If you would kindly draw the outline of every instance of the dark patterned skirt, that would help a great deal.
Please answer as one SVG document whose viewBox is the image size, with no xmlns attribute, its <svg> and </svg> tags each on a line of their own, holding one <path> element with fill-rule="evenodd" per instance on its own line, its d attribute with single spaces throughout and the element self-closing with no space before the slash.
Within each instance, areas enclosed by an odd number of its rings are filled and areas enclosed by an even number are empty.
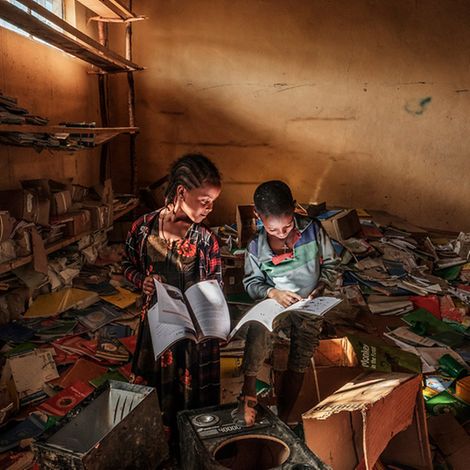
<svg viewBox="0 0 470 470">
<path fill-rule="evenodd" d="M 164 425 L 169 427 L 172 432 L 176 431 L 176 413 L 181 410 L 217 405 L 220 400 L 220 361 L 219 342 L 215 340 L 208 340 L 197 344 L 189 340 L 181 340 L 168 349 L 159 359 L 155 360 L 147 317 L 140 324 L 136 350 L 133 361 L 133 372 L 143 377 L 150 386 L 156 387 L 163 416 Z"/>
</svg>

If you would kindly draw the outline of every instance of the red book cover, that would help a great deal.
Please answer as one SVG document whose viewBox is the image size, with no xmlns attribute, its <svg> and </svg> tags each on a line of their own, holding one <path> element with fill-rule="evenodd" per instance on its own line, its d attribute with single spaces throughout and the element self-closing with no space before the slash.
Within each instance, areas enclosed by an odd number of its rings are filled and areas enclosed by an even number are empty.
<svg viewBox="0 0 470 470">
<path fill-rule="evenodd" d="M 81 381 L 77 381 L 72 385 L 68 387 L 38 406 L 38 409 L 55 416 L 64 416 L 94 391 L 93 387 Z"/>
<path fill-rule="evenodd" d="M 130 336 L 123 338 L 119 338 L 119 340 L 131 354 L 135 354 L 137 339 L 137 335 L 132 335 L 134 336 Z"/>
<path fill-rule="evenodd" d="M 77 361 L 65 374 L 56 384 L 63 388 L 66 388 L 72 385 L 77 381 L 81 381 L 86 383 L 95 378 L 103 374 L 107 371 L 107 368 L 99 365 L 95 363 L 82 358 Z"/>
<path fill-rule="evenodd" d="M 415 308 L 423 308 L 433 314 L 436 318 L 441 319 L 441 311 L 438 296 L 434 295 L 429 295 L 425 296 L 410 296 L 408 299 L 412 301 Z"/>
</svg>

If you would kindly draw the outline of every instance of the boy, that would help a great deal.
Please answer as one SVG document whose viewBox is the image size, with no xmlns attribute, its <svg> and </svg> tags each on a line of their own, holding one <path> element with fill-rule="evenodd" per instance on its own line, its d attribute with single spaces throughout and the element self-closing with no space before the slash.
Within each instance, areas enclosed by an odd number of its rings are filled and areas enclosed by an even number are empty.
<svg viewBox="0 0 470 470">
<path fill-rule="evenodd" d="M 254 194 L 255 214 L 261 219 L 263 226 L 247 247 L 245 263 L 245 275 L 243 283 L 248 294 L 255 300 L 271 298 L 286 307 L 303 298 L 319 296 L 327 284 L 334 284 L 337 261 L 331 241 L 321 227 L 311 219 L 294 213 L 295 203 L 290 188 L 281 181 L 274 180 L 263 183 L 257 188 Z M 281 380 L 278 396 L 278 411 L 280 419 L 286 421 L 291 411 L 302 385 L 305 371 L 308 367 L 315 348 L 318 344 L 318 337 L 321 330 L 321 319 L 299 312 L 293 312 L 281 322 L 281 329 L 286 330 L 291 339 L 288 363 L 288 368 Z M 247 425 L 253 425 L 255 421 L 256 389 L 256 377 L 270 348 L 271 339 L 270 332 L 255 322 L 250 325 L 247 332 L 243 364 L 244 380 L 237 414 L 239 419 L 243 419 Z"/>
</svg>

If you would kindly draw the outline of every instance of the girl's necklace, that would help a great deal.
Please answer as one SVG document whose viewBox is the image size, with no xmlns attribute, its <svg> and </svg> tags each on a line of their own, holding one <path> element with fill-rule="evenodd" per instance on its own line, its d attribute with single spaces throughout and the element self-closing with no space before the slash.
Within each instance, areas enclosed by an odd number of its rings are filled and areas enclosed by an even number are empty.
<svg viewBox="0 0 470 470">
<path fill-rule="evenodd" d="M 171 245 L 171 240 L 167 239 L 165 235 L 164 228 L 165 210 L 167 214 L 169 210 L 170 209 L 165 208 L 162 212 L 161 214 L 160 221 L 160 231 L 161 237 L 163 240 L 167 245 Z"/>
</svg>

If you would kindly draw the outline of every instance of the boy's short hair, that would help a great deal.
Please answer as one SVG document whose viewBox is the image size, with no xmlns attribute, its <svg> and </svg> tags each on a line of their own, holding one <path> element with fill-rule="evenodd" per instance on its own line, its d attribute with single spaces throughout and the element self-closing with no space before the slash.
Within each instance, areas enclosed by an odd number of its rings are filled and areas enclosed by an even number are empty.
<svg viewBox="0 0 470 470">
<path fill-rule="evenodd" d="M 254 203 L 256 211 L 261 215 L 266 216 L 281 216 L 286 214 L 290 214 L 294 211 L 295 203 L 290 189 L 288 185 L 282 181 L 278 180 L 272 180 L 263 183 L 256 188 L 254 195 Z"/>
</svg>

